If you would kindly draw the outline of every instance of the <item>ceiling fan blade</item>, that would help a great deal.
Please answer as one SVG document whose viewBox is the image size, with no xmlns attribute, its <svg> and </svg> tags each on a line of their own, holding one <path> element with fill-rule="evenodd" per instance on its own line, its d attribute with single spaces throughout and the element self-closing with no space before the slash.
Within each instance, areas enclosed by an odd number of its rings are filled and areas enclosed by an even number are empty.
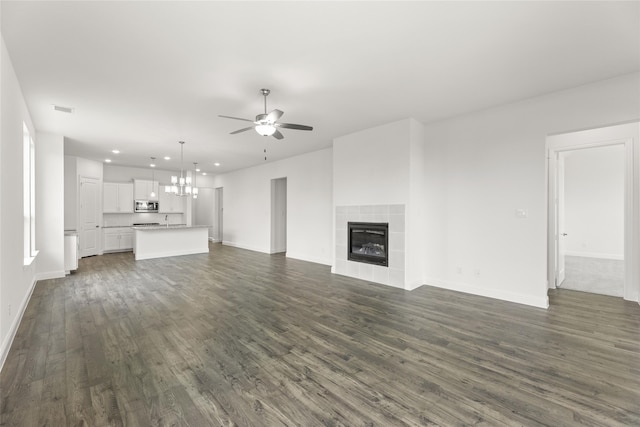
<svg viewBox="0 0 640 427">
<path fill-rule="evenodd" d="M 299 130 L 304 130 L 309 131 L 313 130 L 313 127 L 305 125 L 296 124 L 284 123 L 276 123 L 275 126 L 285 128 Z"/>
<path fill-rule="evenodd" d="M 236 134 L 247 131 L 255 128 L 253 127 L 255 126 L 251 126 L 249 127 L 248 127 L 231 132 L 230 134 Z"/>
<path fill-rule="evenodd" d="M 284 113 L 281 110 L 275 109 L 269 113 L 266 118 L 266 119 L 272 123 L 276 122 Z"/>
<path fill-rule="evenodd" d="M 284 135 L 278 130 L 276 130 L 272 136 L 277 139 L 279 139 L 279 140 L 284 138 Z"/>
<path fill-rule="evenodd" d="M 231 119 L 244 121 L 253 122 L 255 121 L 247 119 L 235 117 L 222 115 L 219 115 L 219 117 Z"/>
</svg>

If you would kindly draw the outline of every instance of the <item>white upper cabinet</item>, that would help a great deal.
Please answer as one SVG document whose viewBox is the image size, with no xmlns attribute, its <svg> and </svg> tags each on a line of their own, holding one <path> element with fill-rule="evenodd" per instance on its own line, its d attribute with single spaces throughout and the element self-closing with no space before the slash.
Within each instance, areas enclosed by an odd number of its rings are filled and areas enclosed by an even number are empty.
<svg viewBox="0 0 640 427">
<path fill-rule="evenodd" d="M 105 182 L 103 185 L 103 213 L 133 213 L 134 209 L 133 196 L 133 184 L 127 183 L 113 183 Z"/>
<path fill-rule="evenodd" d="M 136 179 L 134 182 L 134 195 L 135 200 L 141 200 L 158 201 L 159 199 L 158 182 L 149 180 L 140 180 Z M 150 195 L 153 191 L 154 196 Z"/>
</svg>

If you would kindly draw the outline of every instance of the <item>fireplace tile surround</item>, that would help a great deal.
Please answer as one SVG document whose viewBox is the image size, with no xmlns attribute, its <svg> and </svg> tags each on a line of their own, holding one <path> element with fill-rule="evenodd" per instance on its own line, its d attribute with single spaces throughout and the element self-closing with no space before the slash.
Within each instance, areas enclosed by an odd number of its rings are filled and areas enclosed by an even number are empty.
<svg viewBox="0 0 640 427">
<path fill-rule="evenodd" d="M 335 206 L 335 254 L 334 265 L 332 269 L 333 273 L 396 287 L 404 287 L 405 281 L 405 205 L 399 204 L 395 205 Z M 373 222 L 389 224 L 389 267 L 351 261 L 347 260 L 348 230 L 347 222 Z"/>
</svg>

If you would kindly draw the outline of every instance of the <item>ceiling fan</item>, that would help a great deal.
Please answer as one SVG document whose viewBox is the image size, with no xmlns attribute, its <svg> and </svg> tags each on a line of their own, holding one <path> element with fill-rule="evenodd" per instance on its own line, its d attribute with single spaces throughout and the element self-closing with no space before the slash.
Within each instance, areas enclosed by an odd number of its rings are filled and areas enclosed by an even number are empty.
<svg viewBox="0 0 640 427">
<path fill-rule="evenodd" d="M 313 127 L 305 125 L 277 122 L 284 113 L 281 110 L 275 109 L 268 113 L 267 112 L 267 97 L 270 93 L 270 89 L 262 89 L 260 90 L 264 98 L 264 114 L 257 114 L 255 121 L 249 119 L 220 115 L 219 117 L 244 121 L 252 122 L 254 125 L 231 132 L 230 134 L 236 134 L 247 131 L 254 128 L 258 134 L 265 136 L 272 136 L 278 139 L 283 139 L 284 135 L 277 128 L 285 128 L 290 129 L 312 131 Z"/>
</svg>

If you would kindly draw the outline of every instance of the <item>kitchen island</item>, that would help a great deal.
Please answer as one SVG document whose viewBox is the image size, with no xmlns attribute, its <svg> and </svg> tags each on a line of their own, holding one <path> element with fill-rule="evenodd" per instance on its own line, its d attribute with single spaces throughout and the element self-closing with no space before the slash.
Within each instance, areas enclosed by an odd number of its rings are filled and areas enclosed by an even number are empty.
<svg viewBox="0 0 640 427">
<path fill-rule="evenodd" d="M 135 260 L 140 260 L 194 254 L 205 253 L 209 253 L 208 242 L 208 226 L 204 225 L 185 226 L 185 225 L 160 225 L 156 226 L 136 226 L 132 227 L 135 233 L 134 240 L 134 249 Z"/>
</svg>

